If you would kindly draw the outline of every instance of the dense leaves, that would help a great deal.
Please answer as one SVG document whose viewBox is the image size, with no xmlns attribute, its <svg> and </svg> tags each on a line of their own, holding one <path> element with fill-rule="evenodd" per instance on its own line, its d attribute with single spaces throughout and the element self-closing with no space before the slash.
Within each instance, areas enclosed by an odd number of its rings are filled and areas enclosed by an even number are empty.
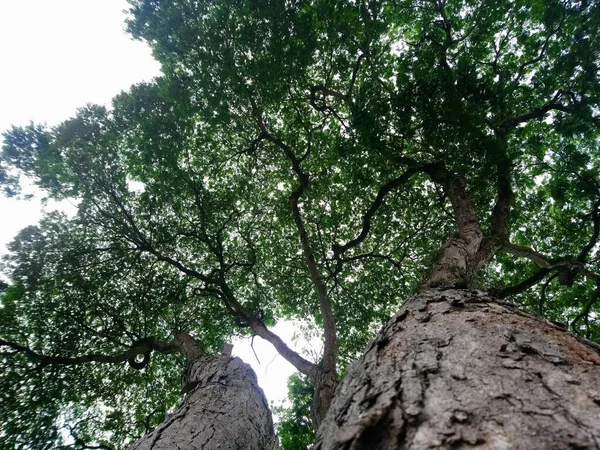
<svg viewBox="0 0 600 450">
<path fill-rule="evenodd" d="M 2 296 L 1 320 L 0 425 L 7 447 L 49 448 L 70 434 L 65 443 L 79 449 L 87 444 L 120 447 L 160 421 L 163 413 L 177 403 L 181 357 L 153 350 L 149 365 L 138 371 L 126 364 L 48 364 L 38 355 L 72 357 L 95 354 L 116 355 L 148 337 L 167 344 L 176 330 L 190 331 L 214 353 L 234 335 L 254 333 L 266 338 L 314 384 L 330 350 L 335 353 L 338 373 L 362 351 L 369 337 L 425 278 L 457 222 L 455 179 L 464 185 L 487 237 L 487 257 L 467 277 L 594 340 L 600 339 L 600 272 L 598 251 L 600 192 L 599 112 L 600 4 L 588 1 L 528 0 L 496 1 L 442 0 L 360 1 L 134 0 L 127 26 L 132 35 L 150 44 L 165 76 L 116 96 L 111 108 L 89 105 L 56 128 L 29 125 L 6 132 L 0 176 L 6 195 L 17 195 L 23 177 L 31 179 L 49 198 L 70 200 L 78 211 L 72 216 L 55 213 L 17 235 L 3 264 L 12 284 Z M 305 409 L 312 393 L 299 377 L 289 382 L 297 403 L 281 417 L 280 434 L 286 448 L 302 449 L 309 445 Z M 307 335 L 325 338 L 324 352 L 304 359 L 269 336 L 266 328 L 281 319 L 303 319 Z"/>
<path fill-rule="evenodd" d="M 313 393 L 313 389 L 309 381 L 296 375 L 292 375 L 288 381 L 288 391 L 291 404 L 290 406 L 283 405 L 275 408 L 275 413 L 279 415 L 278 431 L 280 438 L 280 445 L 282 450 L 303 450 L 311 447 L 315 437 L 315 432 L 312 426 L 310 416 L 310 404 Z"/>
</svg>

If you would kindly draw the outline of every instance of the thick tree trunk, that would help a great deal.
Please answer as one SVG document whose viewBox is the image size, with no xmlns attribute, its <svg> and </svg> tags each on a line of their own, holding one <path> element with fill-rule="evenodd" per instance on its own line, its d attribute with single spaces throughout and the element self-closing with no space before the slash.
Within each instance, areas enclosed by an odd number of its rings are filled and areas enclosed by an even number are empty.
<svg viewBox="0 0 600 450">
<path fill-rule="evenodd" d="M 600 448 L 600 355 L 596 349 L 580 342 L 566 330 L 497 302 L 482 291 L 455 289 L 430 289 L 412 298 L 384 328 L 362 357 L 351 366 L 335 397 L 318 434 L 316 450 L 470 448 L 503 449 L 575 449 Z"/>
<path fill-rule="evenodd" d="M 266 400 L 262 391 L 257 384 L 256 376 L 251 368 L 239 359 L 225 356 L 200 356 L 191 363 L 183 388 L 186 396 L 181 406 L 153 431 L 140 439 L 130 450 L 170 450 L 174 449 L 199 450 L 275 450 L 279 447 L 274 432 L 271 414 Z"/>
</svg>

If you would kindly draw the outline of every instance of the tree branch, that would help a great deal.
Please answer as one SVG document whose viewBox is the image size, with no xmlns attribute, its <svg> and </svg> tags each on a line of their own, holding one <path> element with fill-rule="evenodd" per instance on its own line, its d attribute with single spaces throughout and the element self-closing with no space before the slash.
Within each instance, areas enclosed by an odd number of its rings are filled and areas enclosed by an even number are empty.
<svg viewBox="0 0 600 450">
<path fill-rule="evenodd" d="M 292 364 L 296 369 L 314 380 L 314 374 L 315 364 L 303 358 L 291 349 L 275 334 L 270 331 L 259 318 L 243 306 L 237 299 L 226 281 L 226 273 L 233 267 L 225 262 L 222 243 L 217 235 L 217 244 L 208 245 L 209 249 L 217 258 L 220 266 L 212 270 L 210 274 L 206 275 L 185 266 L 171 257 L 163 255 L 155 249 L 149 246 L 142 249 L 152 254 L 159 260 L 168 263 L 183 273 L 204 282 L 205 286 L 203 290 L 211 295 L 220 299 L 235 317 L 249 325 L 256 334 L 271 343 L 282 357 Z M 264 133 L 264 138 L 276 143 L 280 141 Z M 201 236 L 204 242 L 209 242 L 208 236 Z M 292 154 L 291 149 L 281 143 Z"/>
<path fill-rule="evenodd" d="M 300 161 L 290 147 L 281 140 L 269 134 L 267 139 L 281 149 L 292 164 L 292 168 L 298 179 L 299 185 L 290 195 L 290 204 L 294 221 L 299 232 L 301 244 L 312 282 L 316 290 L 319 301 L 320 310 L 323 317 L 325 341 L 324 344 L 324 354 L 323 358 L 328 366 L 332 368 L 336 367 L 337 343 L 337 339 L 335 327 L 335 321 L 330 301 L 329 301 L 327 288 L 320 275 L 316 263 L 309 241 L 307 232 L 302 219 L 298 204 L 299 199 L 305 192 L 309 184 L 309 175 L 302 169 Z"/>
<path fill-rule="evenodd" d="M 95 419 L 95 417 L 90 418 L 92 419 L 79 420 L 75 426 L 65 425 L 74 441 L 74 445 L 77 445 L 79 449 L 84 450 L 115 450 L 111 447 L 103 444 L 91 445 L 86 442 L 80 438 L 76 433 L 76 429 L 79 425 L 85 421 Z M 56 448 L 60 449 L 70 449 L 73 447 L 70 445 L 66 446 L 62 446 Z"/>
<path fill-rule="evenodd" d="M 530 120 L 543 118 L 550 110 L 563 110 L 559 102 L 564 92 L 562 90 L 558 90 L 550 101 L 543 105 L 519 116 L 507 120 L 498 127 L 501 132 L 506 133 L 512 130 L 522 123 L 528 122 Z"/>
<path fill-rule="evenodd" d="M 580 274 L 589 279 L 600 283 L 600 275 L 599 275 L 585 268 L 585 263 L 571 257 L 556 259 L 552 259 L 530 248 L 509 243 L 506 243 L 502 248 L 502 250 L 513 255 L 527 258 L 534 262 L 540 267 L 546 269 L 557 269 L 559 272 L 559 281 L 563 284 L 571 285 L 575 275 Z"/>
<path fill-rule="evenodd" d="M 583 319 L 588 319 L 591 309 L 596 302 L 600 299 L 600 283 L 596 283 L 596 288 L 593 296 L 589 299 L 581 313 L 576 316 L 571 322 L 569 326 L 574 333 L 579 334 L 576 327 L 578 322 Z"/>
<path fill-rule="evenodd" d="M 302 248 L 306 262 L 308 267 L 311 280 L 316 290 L 319 301 L 320 310 L 323 317 L 324 331 L 324 353 L 323 358 L 327 365 L 335 371 L 337 350 L 337 339 L 335 327 L 335 321 L 330 301 L 329 301 L 327 288 L 320 275 L 318 269 L 310 244 L 307 232 L 302 219 L 298 203 L 299 199 L 305 192 L 309 184 L 309 177 L 301 167 L 299 159 L 295 155 L 291 148 L 280 140 L 271 136 L 270 140 L 280 148 L 292 163 L 293 170 L 298 178 L 299 184 L 297 188 L 291 193 L 289 201 L 294 221 L 299 233 Z"/>
<path fill-rule="evenodd" d="M 538 56 L 531 60 L 526 61 L 521 64 L 518 69 L 516 79 L 515 77 L 515 82 L 519 82 L 523 76 L 527 67 L 536 64 L 542 60 L 546 54 L 547 48 L 551 38 L 559 32 L 563 26 L 566 15 L 566 4 L 563 4 L 563 8 L 561 20 L 557 26 L 549 32 L 539 50 Z"/>
<path fill-rule="evenodd" d="M 30 360 L 39 362 L 42 366 L 53 365 L 73 365 L 92 362 L 114 364 L 118 364 L 127 361 L 135 368 L 139 370 L 147 365 L 150 352 L 154 351 L 166 354 L 179 352 L 179 348 L 174 342 L 166 343 L 157 340 L 151 337 L 147 337 L 134 342 L 130 348 L 124 352 L 114 355 L 91 354 L 74 357 L 52 356 L 45 355 L 35 352 L 28 347 L 20 344 L 0 339 L 0 347 L 8 347 L 16 352 L 27 356 Z M 136 356 L 144 354 L 144 359 L 141 363 L 136 361 Z"/>
<path fill-rule="evenodd" d="M 177 261 L 170 257 L 163 255 L 154 249 L 150 247 L 141 249 L 145 251 L 152 254 L 159 260 L 168 263 L 187 275 L 201 280 L 206 283 L 210 283 L 211 279 L 207 276 L 195 270 L 186 267 L 178 261 Z"/>
<path fill-rule="evenodd" d="M 523 292 L 532 287 L 541 281 L 551 272 L 550 269 L 542 268 L 530 277 L 513 286 L 506 287 L 494 293 L 497 298 L 503 299 L 510 296 L 519 294 Z"/>
<path fill-rule="evenodd" d="M 418 173 L 428 172 L 438 165 L 433 163 L 412 167 L 408 169 L 400 176 L 388 182 L 381 187 L 376 197 L 369 208 L 362 217 L 362 228 L 358 236 L 347 242 L 341 245 L 336 244 L 332 245 L 332 250 L 335 258 L 339 261 L 339 257 L 346 251 L 359 245 L 366 239 L 370 230 L 372 220 L 375 215 L 384 202 L 387 195 L 394 190 L 402 186 L 408 182 L 412 176 Z"/>
<path fill-rule="evenodd" d="M 535 263 L 540 267 L 544 269 L 552 269 L 560 266 L 561 264 L 553 261 L 548 257 L 528 247 L 518 245 L 507 242 L 502 246 L 502 250 L 513 255 L 529 259 Z"/>
<path fill-rule="evenodd" d="M 464 285 L 470 282 L 471 273 L 476 267 L 472 265 L 474 256 L 479 249 L 483 240 L 483 231 L 477 217 L 474 205 L 466 190 L 464 180 L 460 177 L 448 173 L 444 167 L 439 167 L 430 174 L 433 181 L 442 183 L 451 202 L 456 220 L 457 233 L 443 245 L 429 275 L 424 283 L 424 287 L 444 285 Z"/>
<path fill-rule="evenodd" d="M 541 315 L 545 314 L 544 313 L 544 307 L 546 300 L 546 295 L 547 289 L 551 282 L 558 276 L 559 276 L 559 272 L 555 272 L 557 273 L 552 274 L 545 282 L 542 287 L 542 288 L 538 304 L 538 313 Z"/>
<path fill-rule="evenodd" d="M 496 202 L 492 211 L 490 235 L 485 238 L 481 246 L 471 261 L 474 269 L 480 268 L 492 258 L 498 247 L 508 240 L 510 227 L 509 225 L 510 213 L 510 207 L 513 200 L 514 196 L 511 186 L 511 162 L 504 153 L 502 160 L 497 164 L 497 185 L 498 197 Z"/>
<path fill-rule="evenodd" d="M 199 343 L 187 332 L 179 331 L 174 334 L 174 342 L 186 357 L 186 360 L 190 363 L 194 361 L 199 357 L 205 355 L 205 352 Z"/>
<path fill-rule="evenodd" d="M 592 220 L 593 224 L 593 230 L 592 235 L 587 244 L 583 248 L 577 258 L 578 262 L 585 263 L 590 252 L 596 245 L 600 234 L 600 198 L 593 205 L 591 215 Z"/>
<path fill-rule="evenodd" d="M 348 101 L 350 101 L 352 93 L 356 80 L 358 72 L 359 72 L 362 60 L 366 57 L 366 53 L 361 53 L 358 57 L 355 65 L 352 72 L 351 77 L 350 84 L 348 88 L 348 91 L 345 97 Z"/>
<path fill-rule="evenodd" d="M 247 322 L 255 333 L 262 338 L 271 343 L 280 355 L 290 363 L 298 370 L 314 382 L 316 376 L 315 371 L 316 365 L 304 358 L 287 346 L 280 337 L 268 329 L 262 320 L 249 312 L 237 299 L 223 278 L 222 277 L 220 288 L 221 286 L 223 297 L 230 306 L 235 314 Z"/>
<path fill-rule="evenodd" d="M 308 175 L 302 168 L 299 160 L 291 148 L 278 138 L 269 135 L 269 140 L 279 147 L 290 161 L 294 172 L 298 180 L 298 186 L 290 195 L 289 200 L 293 218 L 299 233 L 301 245 L 312 283 L 317 293 L 320 312 L 323 318 L 324 348 L 322 363 L 313 368 L 312 380 L 315 390 L 312 407 L 312 417 L 316 430 L 325 415 L 333 398 L 334 391 L 338 383 L 337 367 L 337 338 L 335 320 L 326 284 L 321 277 L 316 262 L 303 221 L 298 203 L 302 195 L 306 192 L 310 180 Z"/>
</svg>

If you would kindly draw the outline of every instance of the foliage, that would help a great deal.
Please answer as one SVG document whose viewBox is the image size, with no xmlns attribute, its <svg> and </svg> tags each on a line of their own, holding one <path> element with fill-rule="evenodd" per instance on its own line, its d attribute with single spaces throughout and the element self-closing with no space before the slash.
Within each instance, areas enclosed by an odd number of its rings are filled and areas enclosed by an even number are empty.
<svg viewBox="0 0 600 450">
<path fill-rule="evenodd" d="M 280 446 L 282 450 L 305 450 L 311 448 L 313 442 L 315 437 L 315 432 L 311 424 L 310 411 L 311 399 L 314 393 L 314 389 L 308 380 L 297 375 L 292 375 L 288 381 L 288 393 L 291 403 L 289 406 L 285 405 L 281 405 L 273 410 L 278 417 L 277 430 L 280 440 Z"/>
<path fill-rule="evenodd" d="M 74 217 L 54 213 L 18 234 L 3 263 L 12 283 L 0 301 L 0 339 L 23 346 L 38 356 L 117 355 L 145 337 L 167 342 L 175 330 L 193 331 L 207 349 L 218 352 L 222 343 L 235 335 L 253 333 L 282 319 L 308 319 L 315 334 L 328 333 L 327 304 L 332 310 L 337 332 L 337 363 L 341 371 L 364 347 L 368 338 L 420 283 L 455 224 L 456 213 L 449 199 L 448 176 L 463 180 L 485 231 L 491 234 L 496 226 L 493 206 L 504 191 L 512 189 L 510 231 L 497 245 L 495 259 L 477 274 L 477 282 L 503 293 L 529 279 L 530 285 L 510 291 L 514 300 L 593 339 L 600 339 L 598 228 L 600 189 L 599 123 L 600 3 L 583 0 L 399 0 L 334 1 L 330 0 L 132 0 L 128 30 L 151 45 L 165 76 L 116 96 L 110 109 L 91 104 L 54 129 L 32 124 L 6 132 L 0 177 L 6 195 L 18 195 L 21 177 L 30 177 L 49 198 L 68 199 L 78 208 Z M 48 448 L 59 444 L 62 424 L 72 428 L 76 449 L 91 444 L 120 447 L 160 421 L 161 414 L 178 402 L 180 356 L 154 353 L 148 366 L 139 372 L 124 364 L 51 365 L 14 346 L 2 345 L 0 427 L 6 447 Z M 287 448 L 300 448 L 307 443 L 306 423 L 291 423 L 302 404 L 296 402 L 279 429 Z M 298 377 L 289 386 L 298 398 L 308 395 Z"/>
</svg>

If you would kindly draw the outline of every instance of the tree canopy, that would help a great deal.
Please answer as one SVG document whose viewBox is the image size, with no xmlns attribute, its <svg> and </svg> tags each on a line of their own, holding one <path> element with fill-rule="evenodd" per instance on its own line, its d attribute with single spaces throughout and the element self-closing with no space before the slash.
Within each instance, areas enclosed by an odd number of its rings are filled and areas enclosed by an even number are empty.
<svg viewBox="0 0 600 450">
<path fill-rule="evenodd" d="M 313 420 L 317 425 L 347 364 L 361 352 L 370 337 L 410 293 L 424 284 L 478 284 L 526 308 L 568 325 L 576 333 L 600 341 L 599 305 L 600 163 L 600 3 L 584 0 L 356 0 L 132 0 L 127 26 L 132 36 L 150 43 L 164 76 L 116 95 L 110 108 L 88 104 L 56 128 L 33 124 L 6 131 L 0 177 L 6 195 L 18 195 L 22 179 L 31 179 L 48 198 L 71 201 L 78 211 L 72 216 L 56 212 L 18 234 L 3 261 L 10 283 L 0 301 L 0 432 L 5 448 L 26 447 L 120 448 L 156 424 L 179 400 L 183 359 L 170 342 L 175 331 L 192 332 L 208 351 L 216 352 L 235 335 L 257 335 L 269 341 L 304 377 L 289 384 L 299 399 L 314 389 Z M 441 278 L 431 273 L 443 262 L 443 245 L 479 220 L 484 238 L 468 264 Z M 316 360 L 301 354 L 269 329 L 282 319 L 297 320 L 305 335 L 323 339 L 323 348 Z M 304 435 L 290 425 L 281 432 L 292 437 L 284 448 L 302 448 Z M 307 406 L 299 400 L 296 412 Z"/>
</svg>

